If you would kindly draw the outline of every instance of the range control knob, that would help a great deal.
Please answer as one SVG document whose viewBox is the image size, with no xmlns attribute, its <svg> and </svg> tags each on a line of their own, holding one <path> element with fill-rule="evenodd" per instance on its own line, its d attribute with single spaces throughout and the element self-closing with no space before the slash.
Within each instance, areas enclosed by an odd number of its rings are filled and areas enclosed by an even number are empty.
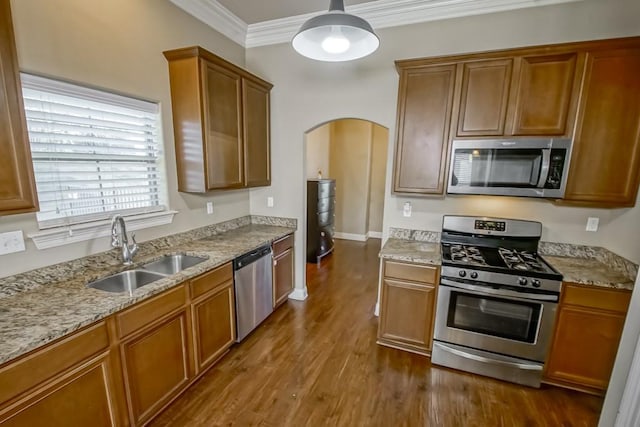
<svg viewBox="0 0 640 427">
<path fill-rule="evenodd" d="M 520 277 L 518 280 L 518 284 L 522 286 L 526 286 L 527 284 L 527 279 L 523 277 Z"/>
<path fill-rule="evenodd" d="M 532 286 L 536 288 L 538 288 L 542 285 L 541 284 L 540 280 L 536 279 L 532 279 Z"/>
<path fill-rule="evenodd" d="M 465 277 L 466 275 L 466 271 L 462 270 L 460 270 L 458 274 L 459 274 L 460 277 Z"/>
<path fill-rule="evenodd" d="M 478 275 L 478 273 L 476 272 L 472 272 L 471 271 L 470 276 L 473 279 L 477 279 Z"/>
</svg>

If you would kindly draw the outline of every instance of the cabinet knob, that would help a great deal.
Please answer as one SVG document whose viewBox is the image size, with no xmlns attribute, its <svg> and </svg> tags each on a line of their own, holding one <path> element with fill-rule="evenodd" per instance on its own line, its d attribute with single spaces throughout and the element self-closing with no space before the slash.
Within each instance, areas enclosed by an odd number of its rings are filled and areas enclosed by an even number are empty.
<svg viewBox="0 0 640 427">
<path fill-rule="evenodd" d="M 278 261 L 276 260 L 274 260 L 273 263 L 274 266 L 277 266 Z"/>
<path fill-rule="evenodd" d="M 320 235 L 324 237 L 325 236 L 325 232 L 320 232 Z"/>
</svg>

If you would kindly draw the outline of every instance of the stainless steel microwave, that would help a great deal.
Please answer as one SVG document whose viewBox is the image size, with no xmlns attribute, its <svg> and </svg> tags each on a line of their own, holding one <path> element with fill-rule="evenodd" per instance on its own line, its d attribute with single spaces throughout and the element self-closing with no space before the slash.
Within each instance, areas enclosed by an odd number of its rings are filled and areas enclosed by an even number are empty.
<svg viewBox="0 0 640 427">
<path fill-rule="evenodd" d="M 550 198 L 560 198 L 564 197 L 571 147 L 571 139 L 540 138 L 536 139 L 470 140 L 453 140 L 447 192 L 451 194 L 471 194 L 516 196 Z"/>
</svg>

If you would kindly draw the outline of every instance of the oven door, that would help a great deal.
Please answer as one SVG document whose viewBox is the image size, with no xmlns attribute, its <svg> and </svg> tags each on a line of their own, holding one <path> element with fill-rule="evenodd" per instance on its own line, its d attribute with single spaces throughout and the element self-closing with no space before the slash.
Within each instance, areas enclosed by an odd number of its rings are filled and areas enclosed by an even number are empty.
<svg viewBox="0 0 640 427">
<path fill-rule="evenodd" d="M 557 295 L 532 294 L 498 289 L 442 278 L 438 292 L 434 339 L 441 341 L 501 354 L 535 361 L 544 362 L 546 357 L 552 335 L 557 305 Z"/>
</svg>

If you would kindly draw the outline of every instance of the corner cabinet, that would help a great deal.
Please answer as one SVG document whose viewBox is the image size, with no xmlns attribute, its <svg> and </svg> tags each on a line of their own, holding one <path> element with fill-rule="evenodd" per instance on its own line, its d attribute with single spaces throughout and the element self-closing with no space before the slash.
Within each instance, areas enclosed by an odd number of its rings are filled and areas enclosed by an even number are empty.
<svg viewBox="0 0 640 427">
<path fill-rule="evenodd" d="M 400 74 L 400 84 L 398 98 L 397 137 L 393 183 L 393 192 L 428 194 L 442 194 L 445 186 L 445 168 L 448 151 L 449 130 L 452 110 L 456 70 L 455 65 L 412 66 L 397 62 L 397 68 Z"/>
<path fill-rule="evenodd" d="M 619 47 L 607 45 L 587 52 L 585 73 L 577 120 L 568 180 L 564 200 L 571 202 L 609 207 L 631 207 L 635 205 L 640 177 L 640 39 L 638 37 L 633 46 Z"/>
<path fill-rule="evenodd" d="M 271 84 L 209 52 L 199 46 L 163 52 L 169 63 L 174 132 L 178 179 L 178 190 L 183 192 L 204 193 L 212 190 L 241 188 L 270 185 L 271 176 L 270 163 L 270 96 Z"/>
<path fill-rule="evenodd" d="M 0 0 L 0 215 L 13 214 L 38 211 L 38 206 L 30 147 L 27 132 L 15 44 L 9 0 Z"/>
<path fill-rule="evenodd" d="M 382 274 L 378 337 L 377 343 L 382 345 L 405 350 L 420 354 L 431 355 L 437 287 L 439 279 L 439 270 L 437 266 L 414 264 L 388 260 L 382 260 Z"/>
<path fill-rule="evenodd" d="M 607 388 L 617 352 L 631 296 L 631 291 L 603 288 L 598 288 L 593 286 L 565 283 L 557 315 L 555 331 L 548 360 L 545 366 L 545 382 L 557 385 L 603 395 Z"/>
</svg>

